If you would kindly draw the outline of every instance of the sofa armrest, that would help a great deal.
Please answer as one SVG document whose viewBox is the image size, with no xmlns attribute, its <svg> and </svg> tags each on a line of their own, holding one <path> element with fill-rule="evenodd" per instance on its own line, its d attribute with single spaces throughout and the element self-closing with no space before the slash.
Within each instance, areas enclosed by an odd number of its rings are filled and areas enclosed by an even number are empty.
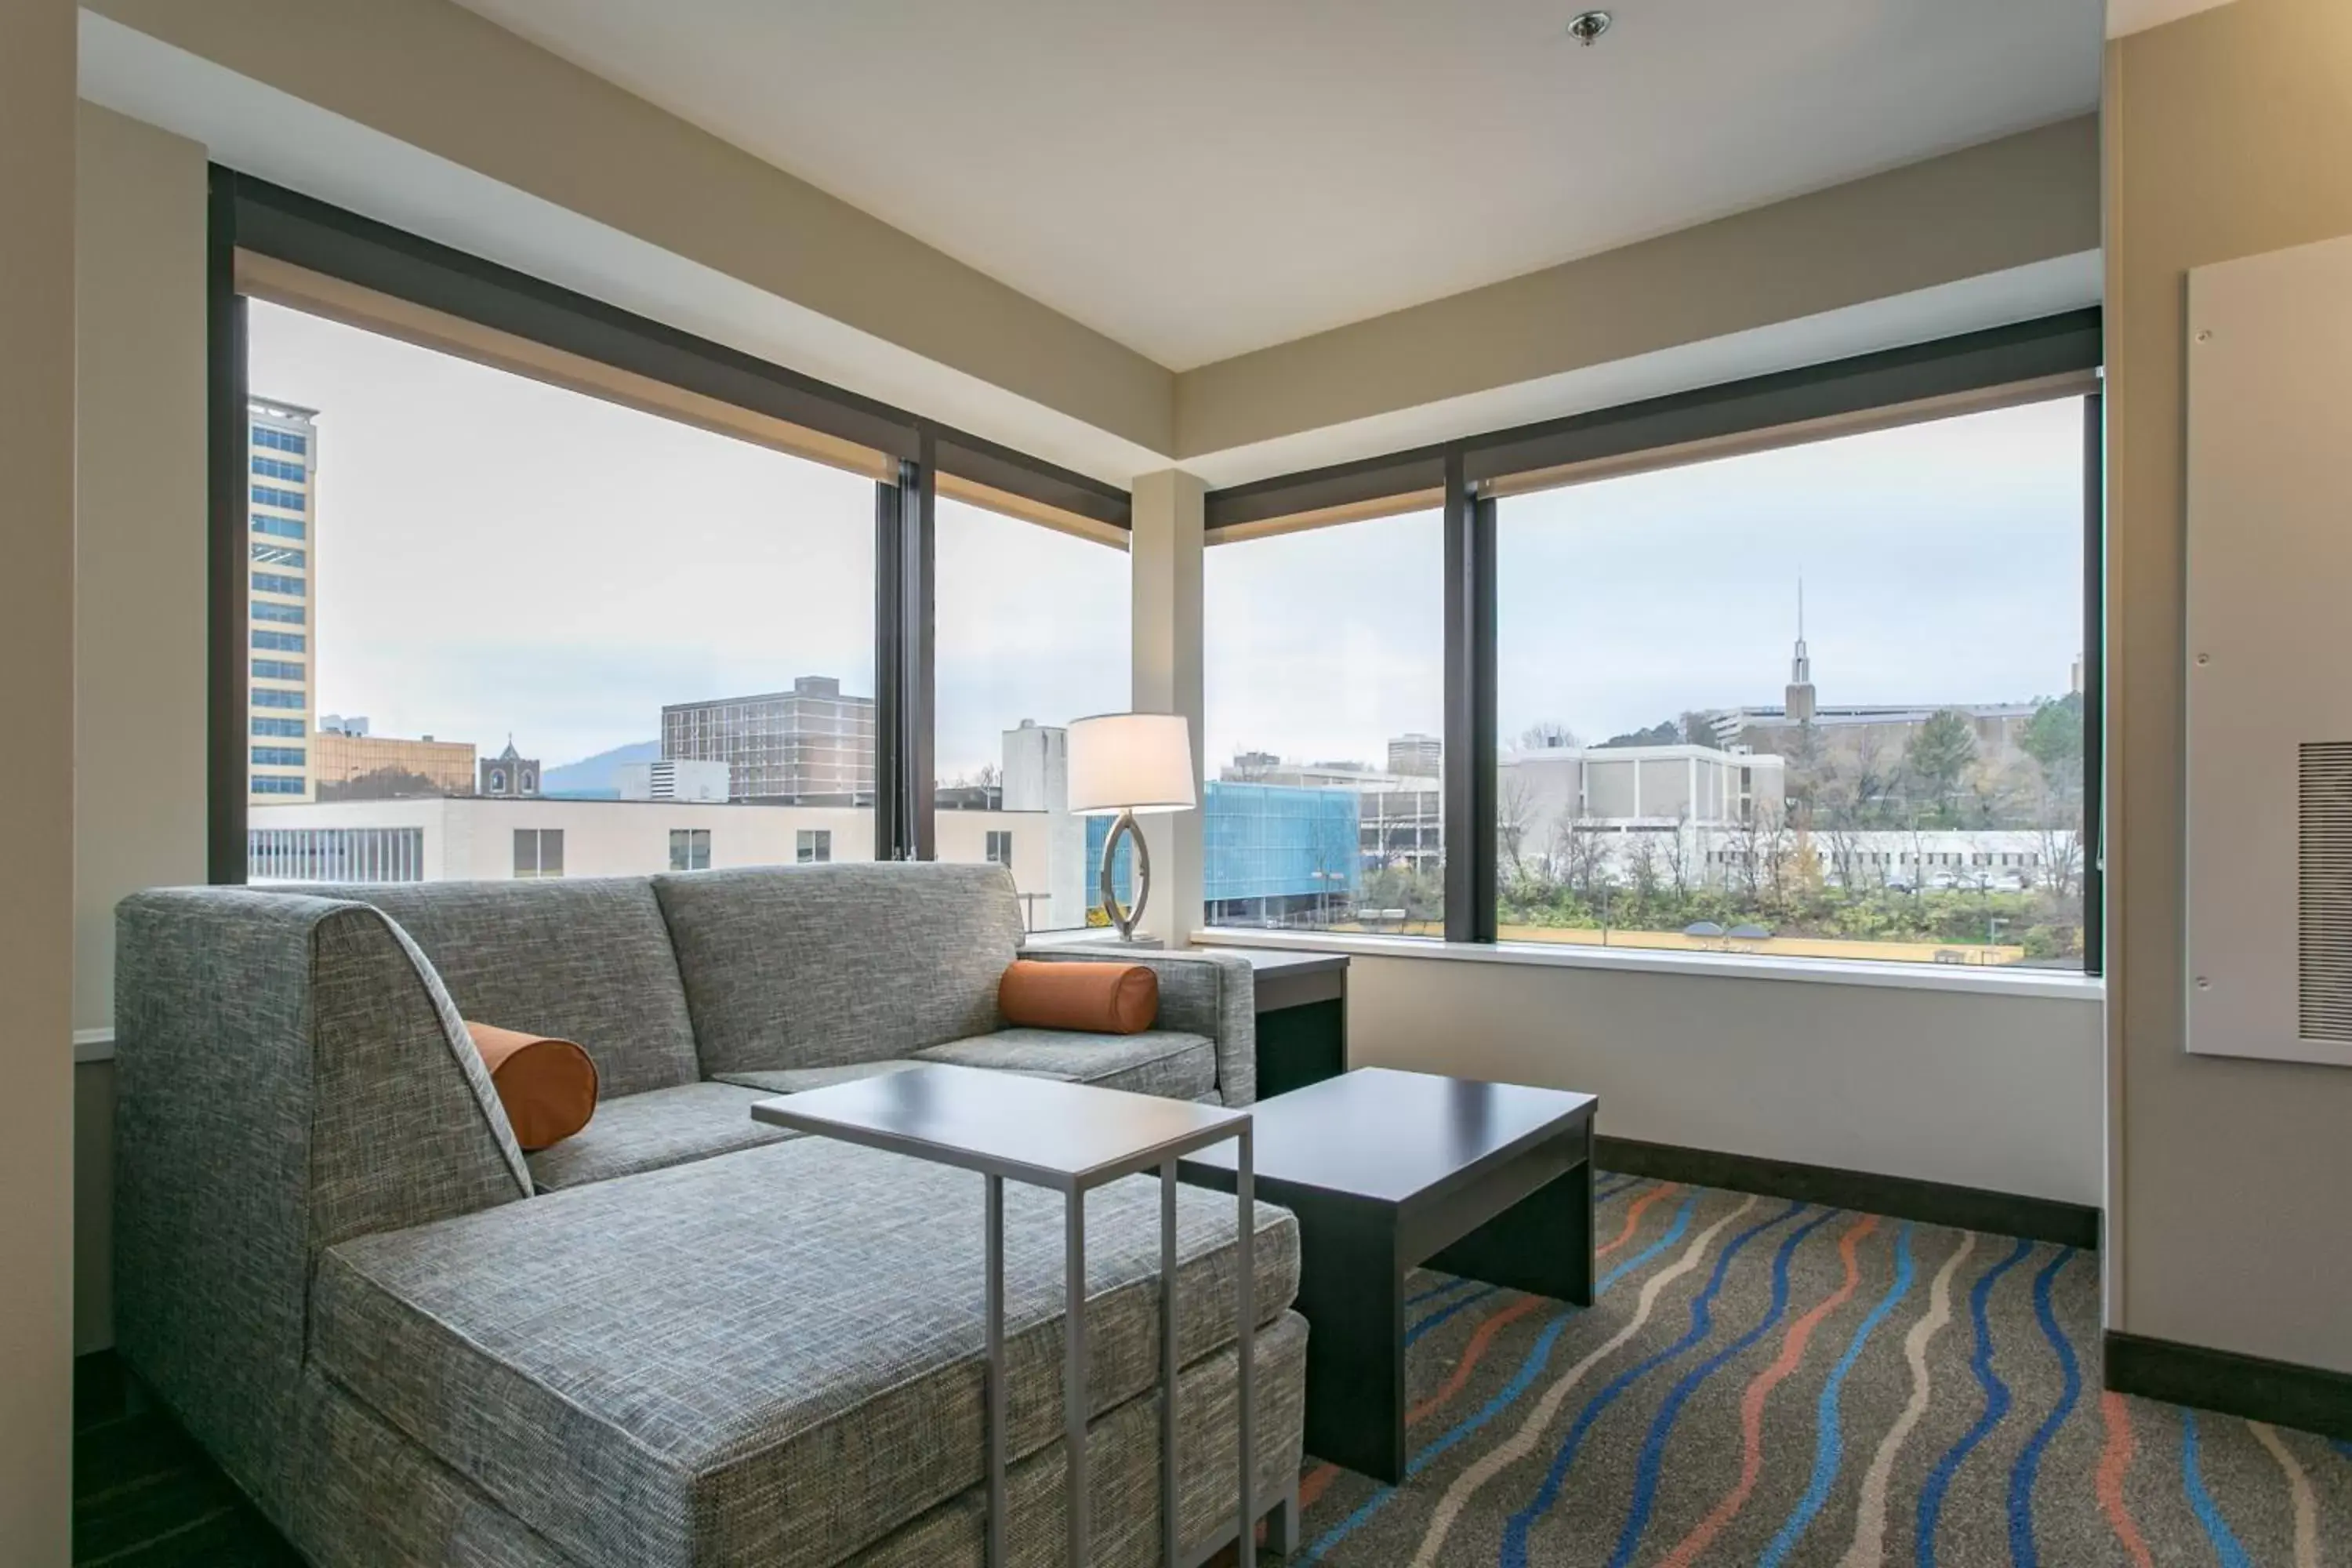
<svg viewBox="0 0 2352 1568">
<path fill-rule="evenodd" d="M 1255 1100 L 1255 971 L 1244 956 L 1223 951 L 1167 952 L 1091 949 L 1078 947 L 1027 946 L 1017 954 L 1028 960 L 1139 964 L 1154 970 L 1160 979 L 1160 1026 L 1207 1036 L 1215 1044 L 1219 1093 L 1224 1105 L 1245 1106 Z"/>
</svg>

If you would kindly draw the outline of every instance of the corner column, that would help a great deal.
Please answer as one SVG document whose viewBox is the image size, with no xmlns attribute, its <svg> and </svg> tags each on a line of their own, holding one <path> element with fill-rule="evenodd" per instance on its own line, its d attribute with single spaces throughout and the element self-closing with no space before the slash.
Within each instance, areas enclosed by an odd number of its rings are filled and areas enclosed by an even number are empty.
<svg viewBox="0 0 2352 1568">
<path fill-rule="evenodd" d="M 73 1124 L 70 1001 L 72 970 L 74 773 L 75 343 L 77 11 L 71 0 L 10 0 L 0 7 L 0 516 L 5 519 L 9 563 L 0 580 L 0 715 L 15 751 L 7 895 L 0 910 L 0 1073 L 9 1087 L 0 1102 L 0 1539 L 10 1564 L 61 1565 L 68 1562 L 70 1522 Z"/>
<path fill-rule="evenodd" d="M 1132 532 L 1130 537 L 1132 671 L 1131 705 L 1135 710 L 1182 714 L 1190 727 L 1197 792 L 1205 805 L 1203 739 L 1202 575 L 1205 485 L 1197 478 L 1175 469 L 1141 476 L 1132 484 Z M 1202 922 L 1204 885 L 1202 811 L 1142 817 L 1155 882 L 1141 931 L 1178 949 Z"/>
</svg>

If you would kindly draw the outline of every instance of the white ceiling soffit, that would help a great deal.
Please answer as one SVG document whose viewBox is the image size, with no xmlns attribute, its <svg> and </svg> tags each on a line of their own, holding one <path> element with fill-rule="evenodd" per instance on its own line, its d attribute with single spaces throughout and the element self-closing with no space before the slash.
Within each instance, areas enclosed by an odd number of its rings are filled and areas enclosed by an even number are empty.
<svg viewBox="0 0 2352 1568">
<path fill-rule="evenodd" d="M 1153 5 L 1085 0 L 888 0 L 868 5 L 781 5 L 761 0 L 461 0 L 484 16 L 1170 367 L 1181 370 L 1601 251 L 2090 110 L 2099 100 L 2103 0 L 1604 0 L 1615 25 L 1589 50 L 1565 35 L 1578 0 L 1486 0 L 1474 6 L 1414 0 L 1197 0 Z"/>
<path fill-rule="evenodd" d="M 1185 458 L 1182 466 L 1214 489 L 1418 447 L 2026 321 L 2100 303 L 2103 287 L 2103 257 L 2091 251 L 1655 353 L 1236 448 Z"/>
<path fill-rule="evenodd" d="M 222 163 L 876 399 L 911 410 L 1098 479 L 1123 485 L 1135 474 L 1169 466 L 1162 455 L 512 187 L 84 10 L 80 15 L 80 94 L 93 102 L 199 142 Z"/>
<path fill-rule="evenodd" d="M 2107 0 L 2107 37 L 2116 38 L 2168 23 L 2229 3 L 2232 0 Z"/>
</svg>

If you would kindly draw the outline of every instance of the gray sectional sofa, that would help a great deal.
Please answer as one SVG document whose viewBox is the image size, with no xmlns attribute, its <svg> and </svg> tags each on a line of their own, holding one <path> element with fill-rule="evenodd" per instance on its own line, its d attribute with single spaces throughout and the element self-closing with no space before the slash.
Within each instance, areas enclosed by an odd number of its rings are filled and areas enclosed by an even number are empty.
<svg viewBox="0 0 2352 1568">
<path fill-rule="evenodd" d="M 698 873 L 638 879 L 142 892 L 118 909 L 117 1342 L 122 1357 L 311 1560 L 321 1564 L 667 1565 L 979 1563 L 982 1536 L 982 1183 L 968 1174 L 753 1123 L 753 1101 L 923 1061 L 950 1061 L 1236 1104 L 1252 1098 L 1251 971 L 1229 955 L 1145 954 L 1162 980 L 1160 1027 L 1138 1037 L 1094 1037 L 1003 1028 L 994 984 L 1023 940 L 1011 880 L 999 868 L 880 864 Z M 1098 1563 L 1151 1563 L 1158 1541 L 1158 1189 L 1150 1182 L 1113 1184 L 1087 1200 L 1092 1492 Z M 1012 1561 L 1061 1561 L 1061 1200 L 1018 1187 L 1006 1197 Z M 1229 1197 L 1185 1189 L 1179 1204 L 1181 1502 L 1185 1540 L 1205 1550 L 1235 1498 L 1234 1213 Z M 1300 1458 L 1306 1325 L 1294 1312 L 1297 1230 L 1286 1212 L 1260 1205 L 1256 1245 L 1258 1497 L 1291 1499 Z M 536 1155 L 519 1151 L 461 1019 L 571 1037 L 596 1059 L 603 1099 L 585 1131 Z"/>
</svg>

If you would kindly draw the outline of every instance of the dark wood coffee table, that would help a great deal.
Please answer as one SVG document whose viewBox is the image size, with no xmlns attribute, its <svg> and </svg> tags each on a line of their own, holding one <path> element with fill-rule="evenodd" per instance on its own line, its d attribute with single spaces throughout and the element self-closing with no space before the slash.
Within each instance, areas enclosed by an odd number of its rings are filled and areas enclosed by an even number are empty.
<svg viewBox="0 0 2352 1568">
<path fill-rule="evenodd" d="M 1394 1485 L 1405 1468 L 1404 1280 L 1417 1265 L 1586 1306 L 1592 1302 L 1591 1144 L 1595 1096 L 1380 1068 L 1364 1068 L 1259 1102 L 1253 1109 L 1256 1195 L 1292 1209 L 1301 1227 L 1302 1276 L 1297 1306 L 1308 1321 L 1307 1450 Z M 1198 1150 L 1181 1160 L 1181 1179 L 1234 1192 L 1234 1151 L 1230 1143 Z"/>
</svg>

